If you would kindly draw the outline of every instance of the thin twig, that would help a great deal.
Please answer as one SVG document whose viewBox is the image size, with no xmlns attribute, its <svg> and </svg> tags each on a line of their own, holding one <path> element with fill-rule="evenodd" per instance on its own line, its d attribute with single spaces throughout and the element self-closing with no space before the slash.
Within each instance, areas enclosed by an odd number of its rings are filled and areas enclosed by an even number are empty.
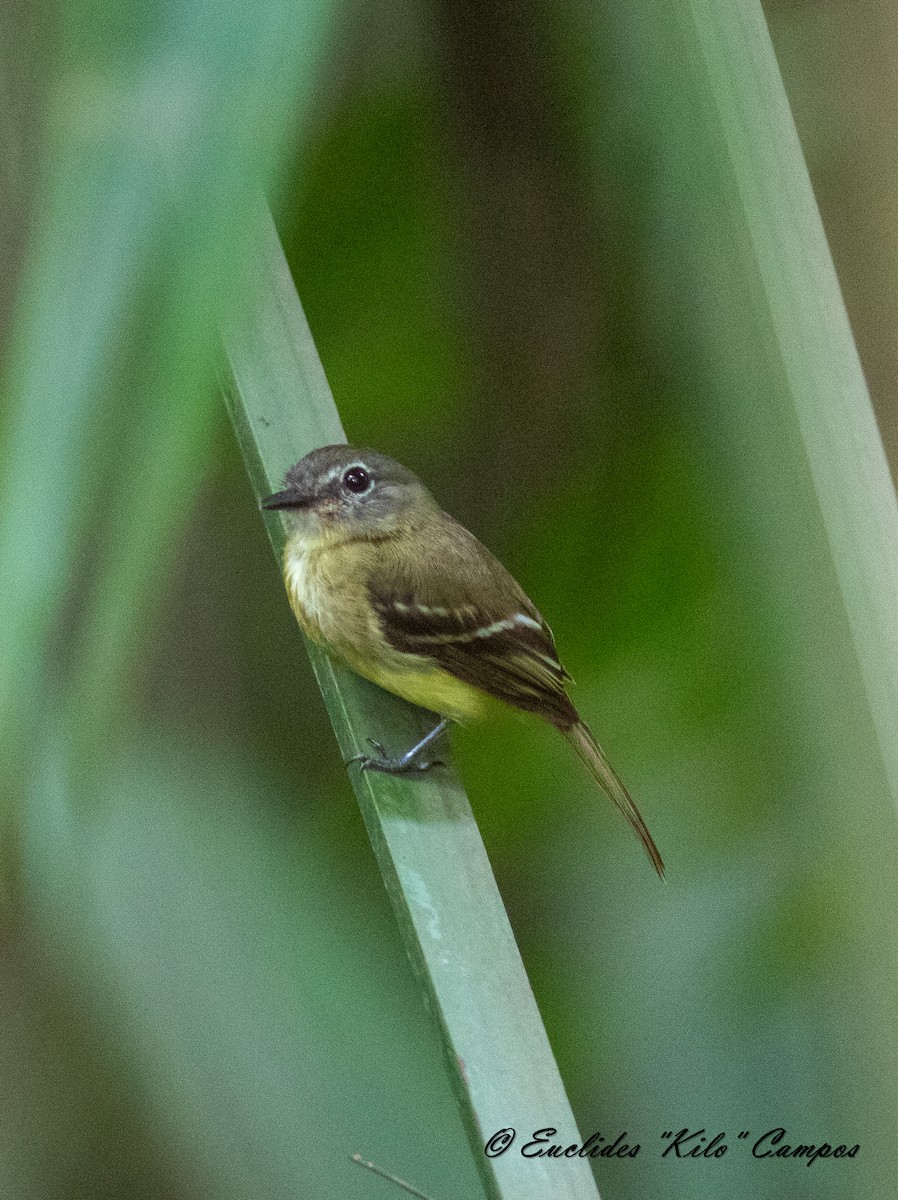
<svg viewBox="0 0 898 1200">
<path fill-rule="evenodd" d="M 382 1178 L 395 1184 L 410 1195 L 421 1200 L 432 1200 L 432 1198 L 405 1181 L 377 1166 L 373 1162 L 364 1160 L 359 1153 L 351 1154 L 351 1160 Z"/>
</svg>

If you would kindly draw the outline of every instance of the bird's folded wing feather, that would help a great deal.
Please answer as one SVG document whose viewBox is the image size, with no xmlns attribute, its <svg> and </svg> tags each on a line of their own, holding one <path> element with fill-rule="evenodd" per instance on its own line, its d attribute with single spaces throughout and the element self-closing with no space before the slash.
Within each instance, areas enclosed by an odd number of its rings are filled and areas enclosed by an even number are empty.
<svg viewBox="0 0 898 1200">
<path fill-rule="evenodd" d="M 514 707 L 534 712 L 566 730 L 578 717 L 566 693 L 565 682 L 569 677 L 558 659 L 550 629 L 512 576 L 466 529 L 446 517 L 439 530 L 438 552 L 412 562 L 384 559 L 372 571 L 368 583 L 369 594 L 387 641 L 398 651 L 426 657 L 457 678 Z"/>
</svg>

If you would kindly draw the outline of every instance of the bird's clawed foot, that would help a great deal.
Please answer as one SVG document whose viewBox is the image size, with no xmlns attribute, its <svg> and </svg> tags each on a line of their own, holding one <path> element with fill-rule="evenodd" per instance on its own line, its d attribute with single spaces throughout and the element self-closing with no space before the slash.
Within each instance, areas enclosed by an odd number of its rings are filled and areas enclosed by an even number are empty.
<svg viewBox="0 0 898 1200">
<path fill-rule="evenodd" d="M 425 772 L 434 767 L 445 765 L 439 760 L 423 760 L 417 757 L 417 746 L 402 756 L 390 757 L 381 743 L 369 737 L 368 742 L 376 752 L 376 757 L 359 753 L 348 760 L 347 767 L 357 762 L 362 770 L 372 770 L 389 774 L 398 775 L 416 772 Z"/>
<path fill-rule="evenodd" d="M 446 730 L 449 722 L 444 719 L 419 742 L 404 754 L 396 757 L 389 756 L 381 743 L 371 738 L 366 739 L 376 752 L 376 757 L 363 754 L 356 755 L 347 762 L 347 767 L 357 762 L 362 770 L 372 770 L 395 775 L 426 772 L 434 767 L 446 765 L 440 760 L 432 760 L 421 758 L 422 752 Z"/>
</svg>

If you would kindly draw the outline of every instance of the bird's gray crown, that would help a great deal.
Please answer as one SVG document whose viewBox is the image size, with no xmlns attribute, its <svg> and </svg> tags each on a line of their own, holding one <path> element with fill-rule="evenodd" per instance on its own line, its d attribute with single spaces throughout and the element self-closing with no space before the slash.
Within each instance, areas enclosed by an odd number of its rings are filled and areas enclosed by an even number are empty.
<svg viewBox="0 0 898 1200">
<path fill-rule="evenodd" d="M 333 528 L 336 523 L 364 524 L 369 532 L 384 533 L 397 526 L 410 511 L 424 513 L 438 508 L 432 496 L 413 473 L 394 460 L 376 451 L 341 445 L 331 445 L 312 451 L 287 471 L 283 490 L 261 501 L 262 508 L 291 514 L 295 528 L 320 529 L 321 521 Z"/>
<path fill-rule="evenodd" d="M 340 444 L 322 447 L 311 452 L 287 471 L 284 480 L 285 488 L 312 495 L 320 495 L 339 490 L 344 473 L 353 466 L 359 466 L 370 474 L 375 484 L 405 484 L 423 486 L 412 472 L 390 457 L 374 450 Z"/>
</svg>

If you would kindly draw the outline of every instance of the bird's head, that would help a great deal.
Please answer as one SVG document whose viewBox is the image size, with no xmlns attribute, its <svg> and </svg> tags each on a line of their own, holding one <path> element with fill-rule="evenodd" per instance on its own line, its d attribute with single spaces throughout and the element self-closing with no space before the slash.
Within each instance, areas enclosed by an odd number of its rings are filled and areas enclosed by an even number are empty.
<svg viewBox="0 0 898 1200">
<path fill-rule="evenodd" d="M 396 461 L 378 452 L 344 445 L 331 445 L 312 451 L 286 472 L 283 490 L 260 501 L 262 509 L 279 511 L 284 515 L 291 533 L 311 538 L 376 537 L 387 535 L 413 520 L 416 512 L 429 512 L 438 509 L 435 500 L 416 476 Z"/>
</svg>

